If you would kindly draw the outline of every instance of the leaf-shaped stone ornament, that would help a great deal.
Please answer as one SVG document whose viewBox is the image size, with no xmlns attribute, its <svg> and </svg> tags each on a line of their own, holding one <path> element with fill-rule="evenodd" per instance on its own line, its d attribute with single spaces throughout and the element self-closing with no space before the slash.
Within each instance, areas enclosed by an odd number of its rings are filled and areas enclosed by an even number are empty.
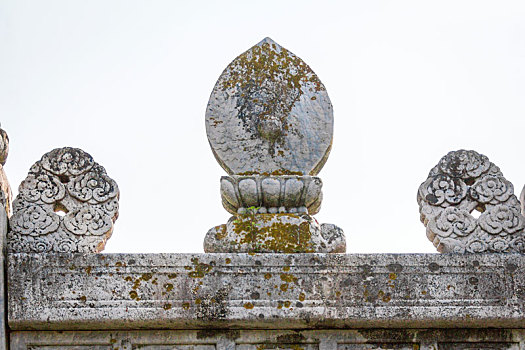
<svg viewBox="0 0 525 350">
<path fill-rule="evenodd" d="M 247 175 L 262 174 L 273 175 L 316 175 L 325 163 L 331 148 L 333 133 L 333 109 L 325 87 L 309 66 L 301 59 L 269 38 L 266 38 L 231 62 L 219 78 L 211 94 L 206 113 L 206 129 L 209 142 L 216 159 L 229 175 Z"/>
</svg>

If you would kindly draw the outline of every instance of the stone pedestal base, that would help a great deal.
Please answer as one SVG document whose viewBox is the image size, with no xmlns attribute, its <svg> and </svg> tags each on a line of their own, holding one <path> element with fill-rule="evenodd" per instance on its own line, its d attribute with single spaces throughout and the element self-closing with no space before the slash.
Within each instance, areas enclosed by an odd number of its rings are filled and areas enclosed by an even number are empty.
<svg viewBox="0 0 525 350">
<path fill-rule="evenodd" d="M 333 253 L 344 253 L 346 249 L 345 237 L 341 228 L 331 224 L 320 224 L 312 216 L 305 214 L 258 214 L 250 213 L 231 217 L 227 224 L 217 226 L 208 231 L 204 243 L 204 250 L 208 253 L 231 253 L 235 252 L 248 253 Z"/>
</svg>

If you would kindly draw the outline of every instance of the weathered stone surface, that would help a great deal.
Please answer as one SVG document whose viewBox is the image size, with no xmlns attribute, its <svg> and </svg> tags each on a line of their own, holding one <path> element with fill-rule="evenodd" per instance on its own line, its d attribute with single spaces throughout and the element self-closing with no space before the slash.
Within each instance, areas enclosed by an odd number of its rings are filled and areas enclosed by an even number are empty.
<svg viewBox="0 0 525 350">
<path fill-rule="evenodd" d="M 179 329 L 214 328 L 243 329 L 357 328 L 498 327 L 521 328 L 525 325 L 525 254 L 410 254 L 406 255 L 386 254 L 354 255 L 332 254 L 22 254 L 9 254 L 8 265 L 9 326 L 12 330 L 135 329 Z"/>
<path fill-rule="evenodd" d="M 0 204 L 4 207 L 9 217 L 11 214 L 12 192 L 6 175 L 3 167 L 6 163 L 9 150 L 9 139 L 7 134 L 4 130 L 0 128 Z"/>
<path fill-rule="evenodd" d="M 0 203 L 8 215 L 9 216 L 11 215 L 12 195 L 12 194 L 9 182 L 2 165 L 0 165 Z"/>
<path fill-rule="evenodd" d="M 258 213 L 262 214 L 271 213 L 307 213 L 311 215 L 318 213 L 322 200 L 322 182 L 320 178 L 309 176 L 262 176 L 258 175 L 244 176 L 223 176 L 221 179 L 221 194 L 223 206 L 226 210 L 232 214 L 244 214 L 248 208 L 256 208 Z"/>
<path fill-rule="evenodd" d="M 499 168 L 489 161 L 487 157 L 474 151 L 460 150 L 446 154 L 430 172 L 428 178 L 419 188 L 417 197 L 420 208 L 421 219 L 427 229 L 427 236 L 434 244 L 439 252 L 471 253 L 494 252 L 525 252 L 525 218 L 521 212 L 520 203 L 514 194 L 513 184 L 504 178 Z M 481 212 L 480 218 L 475 218 L 472 214 L 475 210 Z"/>
<path fill-rule="evenodd" d="M 7 134 L 4 130 L 0 128 L 0 163 L 2 166 L 6 164 L 7 159 L 9 151 L 9 139 Z"/>
<path fill-rule="evenodd" d="M 239 214 L 231 218 L 227 224 L 215 227 L 208 231 L 204 243 L 204 252 L 209 253 L 305 253 L 346 253 L 346 241 L 343 231 L 335 225 L 327 224 L 320 225 L 312 216 L 305 214 L 257 214 L 253 213 Z"/>
<path fill-rule="evenodd" d="M 206 113 L 206 130 L 211 147 L 218 162 L 229 174 L 306 175 L 316 175 L 320 170 L 326 161 L 332 144 L 333 126 L 333 109 L 324 85 L 306 63 L 289 51 L 267 37 L 231 62 L 219 78 L 211 94 Z"/>
<path fill-rule="evenodd" d="M 5 300 L 6 292 L 6 276 L 5 269 L 6 237 L 8 226 L 8 220 L 7 215 L 5 210 L 0 206 L 0 350 L 4 350 L 7 349 L 7 326 L 6 322 L 7 318 L 7 301 Z"/>
<path fill-rule="evenodd" d="M 345 252 L 346 244 L 342 229 L 330 224 L 319 225 L 311 216 L 319 212 L 322 199 L 322 181 L 315 176 L 327 160 L 331 148 L 333 132 L 333 110 L 325 88 L 313 71 L 299 58 L 270 39 L 266 38 L 238 57 L 227 67 L 219 78 L 210 97 L 206 114 L 206 129 L 209 142 L 217 161 L 230 175 L 221 178 L 221 197 L 224 208 L 234 216 L 227 224 L 214 227 L 208 231 L 204 244 L 205 252 L 263 252 L 272 253 L 327 252 Z"/>
<path fill-rule="evenodd" d="M 246 350 L 267 349 L 300 350 L 422 350 L 520 350 L 525 346 L 525 330 L 521 329 L 367 329 L 341 330 L 266 330 L 262 331 L 246 330 L 209 330 L 160 331 L 52 332 L 13 332 L 11 344 L 13 350 L 41 349 L 46 350 L 65 349 L 63 350 L 96 349 L 129 350 L 133 349 L 156 350 Z"/>
<path fill-rule="evenodd" d="M 64 147 L 47 153 L 32 166 L 27 177 L 19 186 L 19 193 L 13 204 L 14 213 L 10 220 L 10 228 L 7 245 L 9 252 L 34 252 L 38 253 L 53 252 L 101 252 L 113 231 L 113 225 L 118 216 L 118 206 L 119 192 L 116 182 L 107 175 L 105 169 L 93 160 L 89 154 L 79 149 Z"/>
<path fill-rule="evenodd" d="M 525 186 L 523 186 L 523 190 L 522 188 L 520 198 L 521 206 L 521 215 L 525 216 Z"/>
</svg>

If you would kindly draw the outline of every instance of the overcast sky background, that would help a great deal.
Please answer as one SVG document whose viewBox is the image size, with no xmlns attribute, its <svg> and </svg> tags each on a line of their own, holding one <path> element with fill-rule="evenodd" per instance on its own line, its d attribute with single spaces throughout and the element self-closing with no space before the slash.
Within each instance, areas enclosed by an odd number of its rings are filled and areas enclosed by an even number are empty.
<svg viewBox="0 0 525 350">
<path fill-rule="evenodd" d="M 10 137 L 10 154 L 5 168 L 14 192 L 34 162 L 53 148 L 67 146 L 79 147 L 91 154 L 120 185 L 120 216 L 105 252 L 203 252 L 202 243 L 208 229 L 226 222 L 230 215 L 220 206 L 219 179 L 225 173 L 215 161 L 206 139 L 204 117 L 208 98 L 220 73 L 234 58 L 267 36 L 305 60 L 325 84 L 334 107 L 335 131 L 332 153 L 320 175 L 323 181 L 324 200 L 317 220 L 342 226 L 347 236 L 347 252 L 436 252 L 420 221 L 415 192 L 430 170 L 446 152 L 462 148 L 478 150 L 500 167 L 518 196 L 525 181 L 525 162 L 523 156 L 525 113 L 525 2 L 521 1 L 199 1 L 73 1 L 24 1 L 4 0 L 0 2 L 0 121 Z"/>
</svg>

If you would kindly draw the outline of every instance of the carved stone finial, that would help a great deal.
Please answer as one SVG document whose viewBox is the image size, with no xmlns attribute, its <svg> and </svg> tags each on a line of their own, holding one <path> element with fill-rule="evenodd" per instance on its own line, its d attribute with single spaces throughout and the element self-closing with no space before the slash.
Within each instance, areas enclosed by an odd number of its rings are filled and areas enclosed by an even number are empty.
<svg viewBox="0 0 525 350">
<path fill-rule="evenodd" d="M 9 139 L 7 134 L 4 130 L 0 128 L 0 202 L 4 207 L 8 216 L 12 215 L 11 214 L 11 209 L 12 195 L 10 186 L 6 175 L 3 168 L 7 160 L 9 149 Z"/>
<path fill-rule="evenodd" d="M 209 231 L 205 241 L 205 252 L 345 252 L 345 240 L 342 230 L 333 225 L 319 225 L 311 215 L 318 212 L 322 201 L 321 180 L 316 176 L 327 160 L 331 148 L 333 131 L 333 109 L 324 85 L 305 62 L 270 39 L 266 38 L 229 64 L 217 81 L 210 98 L 206 113 L 206 129 L 209 142 L 216 159 L 229 175 L 221 178 L 221 194 L 223 205 L 227 211 L 234 215 L 227 224 L 216 227 Z"/>
<path fill-rule="evenodd" d="M 325 88 L 317 76 L 304 61 L 267 37 L 231 62 L 219 78 L 211 94 L 206 113 L 206 129 L 209 142 L 216 159 L 228 174 L 247 175 L 257 174 L 280 175 L 317 175 L 327 159 L 331 148 L 333 131 L 333 109 Z"/>
<path fill-rule="evenodd" d="M 32 166 L 27 177 L 19 186 L 19 193 L 13 204 L 14 213 L 10 220 L 10 230 L 8 236 L 8 251 L 12 253 L 76 252 L 93 253 L 102 251 L 113 230 L 113 225 L 118 216 L 118 207 L 119 191 L 116 182 L 107 175 L 105 169 L 94 161 L 88 153 L 76 148 L 64 147 L 47 153 Z"/>
<path fill-rule="evenodd" d="M 459 150 L 446 154 L 430 172 L 428 178 L 419 188 L 417 197 L 422 221 L 427 229 L 427 236 L 434 244 L 439 252 L 445 253 L 454 252 L 458 253 L 509 252 L 525 252 L 525 219 L 520 209 L 520 203 L 514 194 L 513 184 L 505 179 L 499 168 L 489 161 L 487 157 L 474 151 Z M 481 213 L 477 219 L 472 214 L 475 210 Z"/>
</svg>

